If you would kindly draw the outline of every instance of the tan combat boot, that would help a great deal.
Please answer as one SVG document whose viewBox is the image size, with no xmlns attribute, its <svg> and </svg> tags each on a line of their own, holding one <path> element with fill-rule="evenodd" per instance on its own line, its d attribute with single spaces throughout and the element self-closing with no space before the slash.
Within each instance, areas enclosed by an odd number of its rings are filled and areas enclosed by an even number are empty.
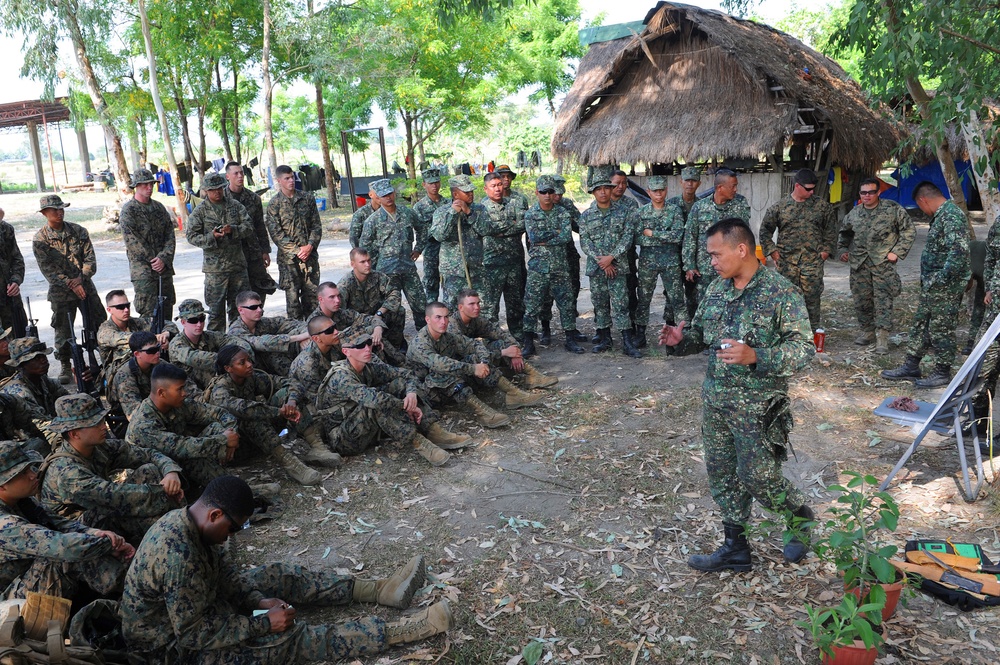
<svg viewBox="0 0 1000 665">
<path fill-rule="evenodd" d="M 60 384 L 67 385 L 74 381 L 74 376 L 71 363 L 69 359 L 61 359 L 61 371 L 58 380 Z"/>
<path fill-rule="evenodd" d="M 420 433 L 415 433 L 413 442 L 415 450 L 433 466 L 442 466 L 450 459 L 451 455 L 447 452 L 424 437 Z"/>
<path fill-rule="evenodd" d="M 409 607 L 413 596 L 423 583 L 425 579 L 425 563 L 422 555 L 417 555 L 412 558 L 389 578 L 377 580 L 355 580 L 352 599 L 359 602 L 376 603 L 384 606 L 405 609 Z"/>
<path fill-rule="evenodd" d="M 343 463 L 342 457 L 338 454 L 331 451 L 323 440 L 321 433 L 317 425 L 312 425 L 302 433 L 302 437 L 309 446 L 309 451 L 304 455 L 303 460 L 307 463 L 333 468 L 341 466 Z"/>
<path fill-rule="evenodd" d="M 524 364 L 524 372 L 526 379 L 525 385 L 530 389 L 539 388 L 548 388 L 558 384 L 558 378 L 547 375 L 543 373 L 526 361 Z"/>
<path fill-rule="evenodd" d="M 533 395 L 518 388 L 505 378 L 501 377 L 498 382 L 498 388 L 505 393 L 505 403 L 508 408 L 514 409 L 533 406 L 537 405 L 545 399 L 545 395 Z"/>
<path fill-rule="evenodd" d="M 435 445 L 445 450 L 452 450 L 464 448 L 472 443 L 472 438 L 468 435 L 452 433 L 441 426 L 437 421 L 428 426 L 428 429 L 424 436 Z"/>
<path fill-rule="evenodd" d="M 871 344 L 876 341 L 876 332 L 872 330 L 864 331 L 854 340 L 854 344 L 861 346 L 866 346 Z"/>
<path fill-rule="evenodd" d="M 279 462 L 286 473 L 291 479 L 300 484 L 307 486 L 319 484 L 322 478 L 322 474 L 315 470 L 310 468 L 282 446 L 283 445 L 277 445 L 272 452 L 272 456 Z"/>
<path fill-rule="evenodd" d="M 879 329 L 876 332 L 876 340 L 875 353 L 879 355 L 885 355 L 889 353 L 889 344 L 888 340 L 889 334 L 889 330 Z"/>
<path fill-rule="evenodd" d="M 447 600 L 442 600 L 417 614 L 386 625 L 386 639 L 388 645 L 393 645 L 413 642 L 425 639 L 449 630 L 453 625 L 453 618 Z"/>
<path fill-rule="evenodd" d="M 499 413 L 483 402 L 477 396 L 472 396 L 466 402 L 466 404 L 474 414 L 479 423 L 487 428 L 497 428 L 509 425 L 511 423 L 509 416 Z"/>
</svg>

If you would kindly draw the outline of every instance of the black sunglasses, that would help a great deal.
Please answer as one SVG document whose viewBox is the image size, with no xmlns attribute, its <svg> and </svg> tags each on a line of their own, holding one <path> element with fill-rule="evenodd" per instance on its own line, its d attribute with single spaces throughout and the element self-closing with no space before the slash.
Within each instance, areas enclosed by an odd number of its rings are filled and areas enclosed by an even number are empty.
<svg viewBox="0 0 1000 665">
<path fill-rule="evenodd" d="M 327 335 L 337 333 L 336 329 L 335 324 L 327 328 L 314 334 L 318 335 Z"/>
<path fill-rule="evenodd" d="M 253 311 L 255 311 L 263 308 L 263 304 L 257 303 L 259 304 L 251 305 L 246 305 L 240 306 L 241 308 Z"/>
<path fill-rule="evenodd" d="M 550 195 L 555 194 L 555 191 L 550 189 L 545 189 L 547 190 L 539 190 L 536 192 L 540 195 Z"/>
<path fill-rule="evenodd" d="M 816 189 L 816 185 L 809 186 L 801 185 L 800 186 L 806 191 L 812 192 Z"/>
<path fill-rule="evenodd" d="M 366 341 L 366 342 L 348 347 L 349 348 L 357 350 L 373 346 L 373 341 L 370 339 Z"/>
<path fill-rule="evenodd" d="M 223 514 L 230 522 L 229 533 L 234 534 L 246 528 L 246 524 L 237 522 L 228 512 L 221 508 L 219 508 Z"/>
<path fill-rule="evenodd" d="M 187 323 L 194 325 L 199 323 L 203 323 L 206 319 L 205 315 L 192 318 L 186 319 Z"/>
<path fill-rule="evenodd" d="M 112 305 L 107 306 L 112 309 L 120 310 L 130 309 L 131 305 L 130 301 L 125 303 Z"/>
<path fill-rule="evenodd" d="M 873 195 L 877 194 L 879 190 L 863 190 L 859 192 L 861 196 Z"/>
<path fill-rule="evenodd" d="M 161 353 L 161 347 L 158 346 L 144 349 L 140 349 L 139 352 L 149 355 L 156 355 Z"/>
</svg>

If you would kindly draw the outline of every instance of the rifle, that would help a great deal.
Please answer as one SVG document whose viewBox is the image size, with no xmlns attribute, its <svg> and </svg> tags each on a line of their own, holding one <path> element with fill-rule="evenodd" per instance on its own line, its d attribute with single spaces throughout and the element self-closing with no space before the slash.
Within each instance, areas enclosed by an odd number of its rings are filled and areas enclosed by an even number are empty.
<svg viewBox="0 0 1000 665">
<path fill-rule="evenodd" d="M 151 315 L 150 330 L 154 335 L 158 335 L 162 333 L 165 325 L 165 320 L 164 307 L 165 299 L 162 288 L 162 274 L 159 277 L 159 291 L 157 299 L 157 303 Z"/>
<path fill-rule="evenodd" d="M 93 377 L 99 376 L 100 364 L 98 360 L 99 347 L 97 339 L 97 330 L 93 325 L 87 299 L 80 302 L 82 318 L 82 327 L 84 346 L 87 352 L 89 360 L 89 366 Z"/>
<path fill-rule="evenodd" d="M 84 361 L 83 351 L 77 341 L 72 314 L 67 312 L 70 333 L 69 340 L 72 363 L 75 378 L 78 391 L 92 395 L 100 401 L 99 394 L 95 387 L 93 380 L 84 377 L 84 373 L 89 369 L 91 376 L 93 376 L 96 369 L 95 365 L 89 368 Z"/>
<path fill-rule="evenodd" d="M 12 316 L 12 327 L 14 338 L 23 338 L 27 336 L 28 319 L 24 309 L 23 303 L 20 296 L 8 297 Z"/>
<path fill-rule="evenodd" d="M 30 298 L 26 296 L 25 298 L 27 305 L 27 310 L 28 314 L 27 319 L 27 324 L 25 329 L 26 333 L 26 336 L 38 338 L 39 334 L 37 324 L 37 320 L 33 318 L 30 303 Z"/>
</svg>

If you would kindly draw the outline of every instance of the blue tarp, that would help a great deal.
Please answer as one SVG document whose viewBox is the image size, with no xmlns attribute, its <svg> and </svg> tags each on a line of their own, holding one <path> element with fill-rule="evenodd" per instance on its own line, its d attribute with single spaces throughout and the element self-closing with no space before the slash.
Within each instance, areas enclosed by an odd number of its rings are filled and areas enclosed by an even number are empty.
<svg viewBox="0 0 1000 665">
<path fill-rule="evenodd" d="M 891 187 L 882 193 L 880 198 L 896 201 L 905 208 L 912 209 L 918 207 L 911 196 L 915 187 L 924 181 L 930 181 L 939 187 L 946 197 L 951 197 L 938 161 L 933 161 L 920 168 L 911 165 L 907 176 L 903 176 L 903 167 L 896 169 L 891 176 L 899 183 L 897 187 Z M 971 170 L 971 163 L 967 161 L 955 161 L 955 166 L 961 180 L 963 192 L 967 201 L 969 200 L 974 176 Z"/>
</svg>

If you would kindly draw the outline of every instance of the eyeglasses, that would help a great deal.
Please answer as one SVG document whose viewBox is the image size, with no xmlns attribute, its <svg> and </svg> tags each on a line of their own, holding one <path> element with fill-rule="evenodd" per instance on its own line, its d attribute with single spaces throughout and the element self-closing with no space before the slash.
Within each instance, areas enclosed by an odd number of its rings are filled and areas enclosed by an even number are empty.
<svg viewBox="0 0 1000 665">
<path fill-rule="evenodd" d="M 551 195 L 556 194 L 554 190 L 547 189 L 545 190 L 539 190 L 536 192 L 540 195 Z"/>
<path fill-rule="evenodd" d="M 114 309 L 121 311 L 123 310 L 130 309 L 131 305 L 130 301 L 125 303 L 117 304 L 108 306 L 109 308 Z"/>
<path fill-rule="evenodd" d="M 206 319 L 205 315 L 197 317 L 186 319 L 186 322 L 192 325 L 203 323 Z"/>
<path fill-rule="evenodd" d="M 239 306 L 240 308 L 245 309 L 252 311 L 255 311 L 263 308 L 263 304 L 257 303 L 259 304 L 251 305 L 247 305 Z"/>
<path fill-rule="evenodd" d="M 246 528 L 246 524 L 244 523 L 237 522 L 228 512 L 221 508 L 218 508 L 223 514 L 230 522 L 230 526 L 228 530 L 229 534 L 234 534 Z"/>
<path fill-rule="evenodd" d="M 373 346 L 373 341 L 370 339 L 365 342 L 360 344 L 348 347 L 349 348 L 357 350 Z"/>
<path fill-rule="evenodd" d="M 335 324 L 327 328 L 314 334 L 316 335 L 328 335 L 336 333 L 336 329 Z"/>
<path fill-rule="evenodd" d="M 800 185 L 805 191 L 810 192 L 814 191 L 816 189 L 816 185 L 809 186 L 801 185 Z"/>
<path fill-rule="evenodd" d="M 139 352 L 149 355 L 156 355 L 161 353 L 161 347 L 158 346 L 144 349 L 140 349 Z"/>
<path fill-rule="evenodd" d="M 876 195 L 878 192 L 878 190 L 862 190 L 858 193 L 862 196 L 867 196 Z"/>
</svg>

